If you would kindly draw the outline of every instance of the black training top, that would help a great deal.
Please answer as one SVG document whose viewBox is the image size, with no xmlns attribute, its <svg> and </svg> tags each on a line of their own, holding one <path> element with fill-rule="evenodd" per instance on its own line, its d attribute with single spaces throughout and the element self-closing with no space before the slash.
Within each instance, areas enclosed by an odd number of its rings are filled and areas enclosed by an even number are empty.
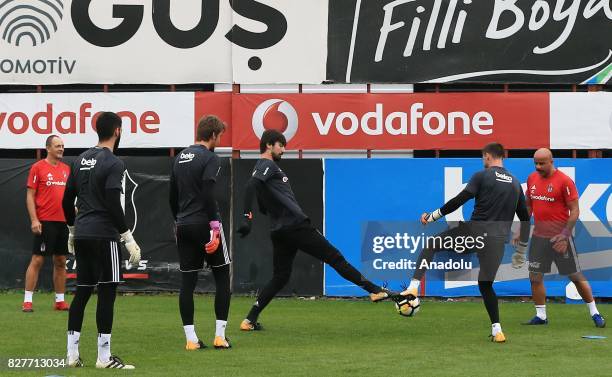
<svg viewBox="0 0 612 377">
<path fill-rule="evenodd" d="M 510 229 L 515 213 L 522 213 L 526 212 L 525 198 L 519 181 L 508 171 L 502 167 L 490 167 L 474 174 L 469 181 L 465 190 L 475 197 L 475 206 L 471 217 L 471 221 L 476 223 L 481 222 L 485 222 L 489 223 L 486 228 L 490 236 L 499 236 L 506 237 L 509 233 Z"/>
<path fill-rule="evenodd" d="M 214 184 L 220 169 L 220 164 L 218 156 L 204 146 L 195 144 L 185 149 L 175 159 L 170 182 L 170 203 L 177 225 L 204 224 L 210 221 L 219 219 L 217 205 L 214 199 Z"/>
<path fill-rule="evenodd" d="M 256 164 L 251 177 L 262 182 L 262 189 L 257 190 L 257 196 L 260 207 L 263 206 L 269 215 L 271 222 L 271 230 L 274 231 L 298 225 L 308 219 L 300 207 L 291 188 L 288 178 L 285 174 L 274 161 L 261 158 Z"/>
<path fill-rule="evenodd" d="M 107 193 L 114 189 L 119 195 L 123 190 L 123 182 L 125 170 L 125 164 L 112 153 L 108 148 L 92 147 L 80 155 L 71 165 L 71 173 L 68 180 L 65 195 L 76 195 L 77 200 L 76 205 L 78 211 L 75 222 L 75 239 L 106 239 L 117 240 L 119 235 L 113 216 L 117 217 L 108 206 Z M 124 213 L 120 213 L 121 218 Z M 119 222 L 124 221 L 120 218 Z M 127 229 L 119 229 L 122 231 Z"/>
</svg>

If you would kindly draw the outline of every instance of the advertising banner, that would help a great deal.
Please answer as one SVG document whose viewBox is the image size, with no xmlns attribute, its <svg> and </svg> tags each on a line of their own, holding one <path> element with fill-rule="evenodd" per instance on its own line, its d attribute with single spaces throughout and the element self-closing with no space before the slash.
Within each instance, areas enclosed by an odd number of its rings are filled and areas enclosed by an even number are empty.
<svg viewBox="0 0 612 377">
<path fill-rule="evenodd" d="M 235 128 L 233 145 L 235 149 L 258 149 L 259 138 L 265 129 L 277 129 L 283 132 L 288 142 L 288 149 L 477 149 L 494 140 L 503 143 L 507 148 L 528 149 L 549 145 L 549 102 L 548 93 L 462 93 L 456 94 L 293 94 L 286 95 L 242 94 L 234 95 L 232 117 Z"/>
<path fill-rule="evenodd" d="M 0 3 L 0 83 L 46 85 L 79 83 L 102 84 L 259 83 L 319 83 L 325 80 L 325 70 L 327 46 L 327 0 L 312 0 L 305 2 L 290 2 L 279 0 L 236 0 L 232 1 L 210 0 L 136 0 L 132 1 L 84 0 L 12 0 Z"/>
<path fill-rule="evenodd" d="M 392 289 L 400 289 L 401 284 L 410 282 L 418 255 L 423 248 L 423 239 L 469 219 L 474 205 L 473 200 L 437 222 L 424 227 L 418 221 L 422 213 L 435 210 L 460 192 L 473 174 L 483 168 L 481 159 L 388 159 L 360 160 L 325 159 L 326 236 L 339 249 L 352 264 L 360 267 L 365 276 L 381 283 L 387 281 Z M 612 261 L 612 167 L 609 159 L 555 159 L 555 165 L 576 182 L 579 199 L 580 215 L 574 234 L 575 246 L 581 268 L 593 287 L 595 296 L 612 297 Z M 443 252 L 433 261 L 451 263 L 426 272 L 425 294 L 435 296 L 467 296 L 478 295 L 477 281 L 479 268 L 477 255 L 464 253 Z M 507 243 L 496 279 L 496 289 L 499 295 L 530 295 L 527 267 L 512 269 L 511 259 L 514 249 Z M 364 291 L 341 278 L 334 270 L 326 267 L 325 276 L 325 291 L 327 295 L 349 296 L 364 295 Z M 521 183 L 525 191 L 527 177 L 535 170 L 532 159 L 506 159 L 504 165 Z M 558 273 L 553 263 L 551 273 L 546 275 L 547 286 L 550 295 L 564 295 L 568 279 Z M 367 201 L 368 205 L 356 206 Z"/>
<path fill-rule="evenodd" d="M 328 42 L 327 79 L 335 82 L 372 83 L 418 83 L 422 82 L 445 83 L 452 82 L 606 84 L 612 77 L 612 41 L 607 36 L 612 35 L 612 9 L 609 0 L 572 1 L 556 0 L 522 1 L 494 0 L 465 1 L 453 0 L 330 0 Z"/>
</svg>

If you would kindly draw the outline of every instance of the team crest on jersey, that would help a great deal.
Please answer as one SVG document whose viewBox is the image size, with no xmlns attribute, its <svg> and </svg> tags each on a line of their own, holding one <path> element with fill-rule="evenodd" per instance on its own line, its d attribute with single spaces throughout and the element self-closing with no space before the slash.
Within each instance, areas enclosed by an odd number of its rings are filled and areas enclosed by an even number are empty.
<svg viewBox="0 0 612 377">
<path fill-rule="evenodd" d="M 550 193 L 553 191 L 553 186 L 550 182 L 547 187 L 547 192 Z"/>
<path fill-rule="evenodd" d="M 282 181 L 285 183 L 289 182 L 288 181 L 288 177 L 284 176 L 283 175 Z"/>
</svg>

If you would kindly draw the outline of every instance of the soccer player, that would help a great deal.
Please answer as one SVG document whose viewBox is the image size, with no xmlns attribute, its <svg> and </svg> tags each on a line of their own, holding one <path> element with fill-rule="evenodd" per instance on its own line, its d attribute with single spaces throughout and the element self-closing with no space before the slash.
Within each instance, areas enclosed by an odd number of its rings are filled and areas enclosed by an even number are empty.
<svg viewBox="0 0 612 377">
<path fill-rule="evenodd" d="M 79 353 L 79 342 L 85 308 L 94 288 L 97 287 L 98 297 L 96 314 L 98 354 L 96 364 L 96 368 L 113 368 L 134 369 L 133 365 L 126 364 L 119 358 L 110 353 L 111 335 L 117 286 L 123 280 L 120 268 L 121 254 L 118 242 L 121 236 L 130 255 L 129 260 L 130 265 L 137 265 L 140 260 L 140 248 L 134 239 L 126 224 L 121 203 L 122 185 L 126 165 L 113 154 L 119 145 L 121 134 L 121 119 L 116 113 L 104 112 L 97 118 L 96 129 L 99 140 L 98 144 L 82 153 L 73 163 L 63 200 L 63 208 L 69 228 L 68 250 L 76 256 L 77 284 L 76 293 L 69 311 L 67 343 L 67 358 L 69 367 L 82 367 L 83 363 Z M 75 198 L 78 211 L 76 215 L 74 206 Z"/>
<path fill-rule="evenodd" d="M 571 178 L 555 168 L 551 151 L 545 148 L 540 148 L 534 154 L 535 171 L 529 176 L 527 182 L 527 205 L 529 214 L 533 213 L 535 223 L 534 232 L 529 250 L 529 272 L 532 294 L 537 314 L 526 325 L 544 325 L 548 323 L 546 311 L 546 291 L 543 280 L 543 274 L 550 272 L 552 261 L 557 265 L 560 274 L 565 275 L 574 283 L 579 293 L 586 303 L 591 317 L 596 327 L 605 328 L 605 321 L 602 315 L 598 312 L 589 283 L 581 272 L 575 247 L 571 234 L 579 216 L 579 206 L 577 189 Z M 513 240 L 516 250 L 512 262 L 514 268 L 521 268 L 525 262 L 526 242 L 520 242 L 516 236 Z"/>
<path fill-rule="evenodd" d="M 37 284 L 40 270 L 44 262 L 44 255 L 53 255 L 53 281 L 55 292 L 55 310 L 66 311 L 70 309 L 64 299 L 66 275 L 66 263 L 68 230 L 62 207 L 62 203 L 66 182 L 70 173 L 70 167 L 62 162 L 64 150 L 64 144 L 61 138 L 56 135 L 51 135 L 46 140 L 46 146 L 47 154 L 46 158 L 33 164 L 30 170 L 27 183 L 27 194 L 26 203 L 31 222 L 31 230 L 34 235 L 34 239 L 31 260 L 26 272 L 25 283 L 25 294 L 22 308 L 22 312 L 33 312 L 32 296 Z"/>
<path fill-rule="evenodd" d="M 286 175 L 277 164 L 285 150 L 286 140 L 282 133 L 275 130 L 266 130 L 261 137 L 260 144 L 261 157 L 257 162 L 251 177 L 247 183 L 244 201 L 244 209 L 242 223 L 237 232 L 243 237 L 250 233 L 253 216 L 252 211 L 252 202 L 256 195 L 261 213 L 269 215 L 271 222 L 271 238 L 273 246 L 273 277 L 262 290 L 247 316 L 240 325 L 240 329 L 244 331 L 260 330 L 261 326 L 257 321 L 261 312 L 290 279 L 292 265 L 298 249 L 326 263 L 336 270 L 341 276 L 369 292 L 371 301 L 376 302 L 392 297 L 393 293 L 370 282 L 361 273 L 345 260 L 344 256 L 314 227 L 297 202 Z"/>
<path fill-rule="evenodd" d="M 453 212 L 469 200 L 475 197 L 475 206 L 469 222 L 461 223 L 458 227 L 447 230 L 434 237 L 442 239 L 471 236 L 475 238 L 480 237 L 480 243 L 475 242 L 476 247 L 465 252 L 476 252 L 480 266 L 478 285 L 488 314 L 492 324 L 491 341 L 502 344 L 506 339 L 500 324 L 498 302 L 493 283 L 504 253 L 504 245 L 508 239 L 515 212 L 521 221 L 521 239 L 526 242 L 529 236 L 529 217 L 525 203 L 525 198 L 519 182 L 510 172 L 503 167 L 504 149 L 500 143 L 492 143 L 485 146 L 482 150 L 484 169 L 474 174 L 463 191 L 440 208 L 430 213 L 423 213 L 420 222 L 425 225 Z M 439 243 L 428 241 L 427 246 L 420 253 L 410 285 L 400 295 L 417 297 L 420 282 L 426 271 L 423 261 L 429 264 L 432 260 L 435 253 L 446 249 Z"/>
<path fill-rule="evenodd" d="M 194 303 L 193 294 L 198 278 L 198 272 L 203 269 L 205 261 L 212 270 L 216 286 L 215 302 L 216 330 L 213 344 L 216 349 L 227 349 L 231 347 L 225 335 L 231 295 L 230 282 L 230 258 L 224 235 L 217 203 L 214 195 L 216 178 L 220 170 L 219 158 L 214 152 L 225 129 L 224 123 L 215 116 L 206 116 L 199 121 L 197 128 L 196 143 L 183 150 L 174 162 L 170 183 L 170 205 L 176 225 L 176 236 L 182 280 L 179 298 L 179 307 L 186 339 L 186 350 L 204 349 L 206 345 L 197 337 L 194 325 Z"/>
</svg>

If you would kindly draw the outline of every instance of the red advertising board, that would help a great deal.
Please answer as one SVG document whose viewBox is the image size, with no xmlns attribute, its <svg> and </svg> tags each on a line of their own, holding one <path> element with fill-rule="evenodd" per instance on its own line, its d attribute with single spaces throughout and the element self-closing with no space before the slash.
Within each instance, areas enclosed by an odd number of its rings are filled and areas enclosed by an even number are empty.
<svg viewBox="0 0 612 377">
<path fill-rule="evenodd" d="M 232 147 L 232 92 L 195 92 L 194 119 L 194 141 L 195 139 L 195 134 L 198 122 L 204 115 L 215 115 L 225 122 L 227 126 L 224 134 L 222 135 L 220 147 Z"/>
<path fill-rule="evenodd" d="M 500 142 L 508 149 L 530 149 L 549 146 L 549 93 L 434 93 L 422 94 L 234 94 L 232 106 L 233 148 L 245 150 L 258 149 L 259 138 L 265 129 L 278 129 L 284 133 L 288 141 L 287 149 L 333 150 L 358 149 L 478 149 L 490 142 Z"/>
</svg>

